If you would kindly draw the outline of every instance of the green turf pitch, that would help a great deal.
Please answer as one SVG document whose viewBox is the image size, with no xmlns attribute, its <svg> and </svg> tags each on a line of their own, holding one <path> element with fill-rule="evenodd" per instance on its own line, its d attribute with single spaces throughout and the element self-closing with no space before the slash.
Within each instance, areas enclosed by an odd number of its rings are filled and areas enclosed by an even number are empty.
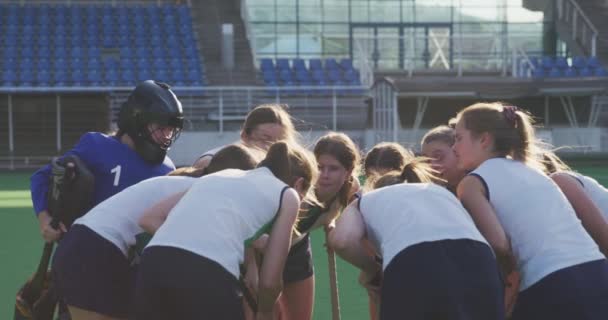
<svg viewBox="0 0 608 320">
<path fill-rule="evenodd" d="M 43 244 L 39 234 L 37 221 L 34 216 L 29 195 L 29 173 L 0 173 L 0 215 L 2 219 L 0 237 L 0 261 L 2 261 L 0 269 L 0 319 L 11 319 L 13 310 L 15 294 L 18 288 L 31 274 L 36 268 Z M 368 310 L 366 294 L 357 283 L 358 272 L 351 266 L 339 259 L 337 265 L 342 318 L 351 320 L 368 319 Z M 324 246 L 324 235 L 322 231 L 315 231 L 312 240 L 316 280 L 315 306 L 314 319 L 319 320 L 331 319 L 331 308 L 330 304 L 327 261 L 327 256 Z M 582 173 L 594 177 L 605 186 L 608 186 L 608 166 L 578 165 L 577 169 Z"/>
</svg>

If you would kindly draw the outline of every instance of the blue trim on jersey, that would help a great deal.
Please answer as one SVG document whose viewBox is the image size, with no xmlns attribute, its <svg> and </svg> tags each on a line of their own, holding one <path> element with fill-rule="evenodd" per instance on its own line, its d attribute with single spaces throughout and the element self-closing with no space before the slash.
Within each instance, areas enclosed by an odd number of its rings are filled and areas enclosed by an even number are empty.
<svg viewBox="0 0 608 320">
<path fill-rule="evenodd" d="M 96 132 L 90 132 L 83 135 L 74 147 L 62 156 L 75 155 L 79 157 L 95 177 L 93 204 L 96 205 L 104 200 L 130 186 L 148 178 L 164 175 L 176 168 L 173 163 L 167 156 L 162 164 L 152 165 L 144 161 L 135 151 L 115 137 Z M 47 195 L 51 173 L 51 165 L 46 165 L 34 173 L 31 177 L 31 195 L 34 209 L 36 214 L 47 209 Z"/>
<path fill-rule="evenodd" d="M 477 177 L 482 183 L 485 190 L 485 195 L 488 201 L 490 201 L 490 194 L 488 186 L 486 182 L 479 174 L 475 173 L 470 173 L 467 175 Z"/>
</svg>

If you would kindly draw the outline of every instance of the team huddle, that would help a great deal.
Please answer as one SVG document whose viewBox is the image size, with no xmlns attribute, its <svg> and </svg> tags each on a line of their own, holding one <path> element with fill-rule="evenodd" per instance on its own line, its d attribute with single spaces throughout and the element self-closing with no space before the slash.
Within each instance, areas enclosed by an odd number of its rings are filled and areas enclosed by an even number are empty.
<svg viewBox="0 0 608 320">
<path fill-rule="evenodd" d="M 311 148 L 303 147 L 286 108 L 271 103 L 251 109 L 242 127 L 240 141 L 205 152 L 188 167 L 176 169 L 166 153 L 181 131 L 183 120 L 180 101 L 166 84 L 147 80 L 136 87 L 120 110 L 117 134 L 87 133 L 67 155 L 79 157 L 95 177 L 92 209 L 69 225 L 52 226 L 47 197 L 50 166 L 43 167 L 32 176 L 32 198 L 44 240 L 59 242 L 52 263 L 53 282 L 64 307 L 59 311 L 72 319 L 312 319 L 315 282 L 309 233 L 318 228 L 326 230 L 328 248 L 362 271 L 358 281 L 368 291 L 370 319 L 469 319 L 473 320 L 506 319 L 607 319 L 608 307 L 608 190 L 591 178 L 575 172 L 536 139 L 529 114 L 517 107 L 495 103 L 478 103 L 461 110 L 448 124 L 430 130 L 422 139 L 420 156 L 392 141 L 380 143 L 363 154 L 346 134 L 331 131 L 318 139 Z"/>
</svg>

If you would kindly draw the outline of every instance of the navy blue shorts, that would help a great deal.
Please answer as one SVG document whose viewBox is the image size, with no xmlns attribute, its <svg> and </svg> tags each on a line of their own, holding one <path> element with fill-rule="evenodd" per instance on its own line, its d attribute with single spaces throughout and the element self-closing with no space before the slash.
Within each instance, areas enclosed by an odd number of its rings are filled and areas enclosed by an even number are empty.
<svg viewBox="0 0 608 320">
<path fill-rule="evenodd" d="M 491 250 L 487 245 L 477 241 L 462 239 L 460 240 L 444 240 L 417 244 L 405 249 L 393 258 L 385 269 L 381 293 L 380 320 L 402 319 L 415 320 L 447 319 L 454 320 L 504 320 L 504 288 L 500 278 L 497 263 Z"/>
<path fill-rule="evenodd" d="M 126 257 L 116 246 L 87 227 L 76 224 L 66 233 L 54 254 L 52 268 L 58 295 L 69 305 L 113 317 L 126 318 L 130 313 L 135 283 L 135 274 Z"/>
<path fill-rule="evenodd" d="M 215 319 L 244 319 L 242 297 L 237 278 L 216 262 L 188 251 L 173 247 L 159 246 L 153 246 L 145 249 L 141 257 L 137 279 L 135 305 L 135 319 L 144 320 L 155 320 L 178 319 L 182 320 Z"/>
<path fill-rule="evenodd" d="M 308 233 L 301 241 L 292 246 L 289 252 L 284 269 L 283 276 L 283 280 L 285 284 L 296 282 L 306 279 L 314 275 L 314 269 L 311 250 L 310 237 Z"/>
<path fill-rule="evenodd" d="M 544 319 L 559 320 L 603 320 L 608 319 L 608 262 L 605 258 L 565 268 L 548 275 L 519 294 L 513 311 L 512 320 Z"/>
</svg>

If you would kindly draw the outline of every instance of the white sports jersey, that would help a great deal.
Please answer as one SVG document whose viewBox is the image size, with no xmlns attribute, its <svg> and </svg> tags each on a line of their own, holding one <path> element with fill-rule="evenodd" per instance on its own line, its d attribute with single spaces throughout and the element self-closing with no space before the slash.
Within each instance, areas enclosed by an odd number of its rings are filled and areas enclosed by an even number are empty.
<svg viewBox="0 0 608 320">
<path fill-rule="evenodd" d="M 473 220 L 454 195 L 444 188 L 433 184 L 424 183 L 398 184 L 378 189 L 363 195 L 360 201 L 360 210 L 364 219 L 369 240 L 379 249 L 383 259 L 384 269 L 396 255 L 407 247 L 424 242 L 451 239 L 470 239 L 485 243 L 486 241 L 476 228 Z"/>
<path fill-rule="evenodd" d="M 130 246 L 134 245 L 136 241 L 135 236 L 145 231 L 138 226 L 139 220 L 144 211 L 159 201 L 173 194 L 187 190 L 198 178 L 175 176 L 162 176 L 145 180 L 128 188 L 105 200 L 92 209 L 85 215 L 74 222 L 74 224 L 81 224 L 86 226 L 118 247 L 126 256 Z"/>
<path fill-rule="evenodd" d="M 275 177 L 269 169 L 264 167 L 247 171 L 231 169 L 205 176 L 196 182 L 173 209 L 162 226 L 157 231 L 148 246 L 166 246 L 180 248 L 215 261 L 238 278 L 239 274 L 239 265 L 243 262 L 245 242 L 270 227 L 279 210 L 283 191 L 287 189 L 287 185 Z"/>
<path fill-rule="evenodd" d="M 487 187 L 489 199 L 503 228 L 510 239 L 521 277 L 520 291 L 523 291 L 549 274 L 561 269 L 586 262 L 604 258 L 595 243 L 585 230 L 567 199 L 553 181 L 541 172 L 531 168 L 520 162 L 503 158 L 495 158 L 484 161 L 472 174 L 482 178 Z"/>
<path fill-rule="evenodd" d="M 594 179 L 590 177 L 582 175 L 578 173 L 567 172 L 572 175 L 582 184 L 586 194 L 594 203 L 598 207 L 602 213 L 605 219 L 608 221 L 608 190 Z"/>
</svg>

